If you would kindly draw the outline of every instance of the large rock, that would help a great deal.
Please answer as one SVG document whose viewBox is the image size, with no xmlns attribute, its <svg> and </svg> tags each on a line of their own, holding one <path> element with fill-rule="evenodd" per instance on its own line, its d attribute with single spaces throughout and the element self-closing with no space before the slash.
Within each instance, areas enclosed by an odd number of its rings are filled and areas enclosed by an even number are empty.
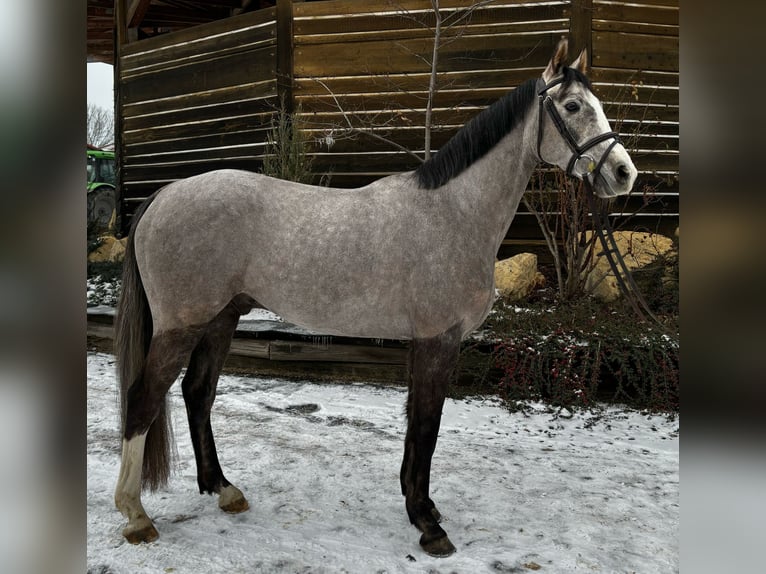
<svg viewBox="0 0 766 574">
<path fill-rule="evenodd" d="M 88 262 L 120 262 L 124 259 L 125 247 L 127 242 L 127 238 L 118 239 L 111 235 L 105 235 L 100 238 L 101 242 L 98 248 L 88 254 Z"/>
<path fill-rule="evenodd" d="M 628 269 L 632 271 L 646 266 L 654 262 L 659 256 L 668 254 L 673 248 L 673 243 L 671 239 L 662 235 L 635 231 L 616 231 L 614 235 L 615 241 Z M 586 291 L 599 300 L 609 302 L 616 300 L 621 294 L 617 280 L 612 272 L 606 257 L 602 254 L 597 256 L 595 266 L 588 274 L 586 281 Z M 603 250 L 600 241 L 596 240 L 595 253 L 600 254 Z M 586 238 L 590 238 L 593 232 L 587 231 Z"/>
<path fill-rule="evenodd" d="M 537 255 L 530 253 L 521 253 L 510 258 L 495 262 L 495 285 L 501 296 L 512 301 L 517 301 L 526 297 L 537 287 L 541 286 L 544 282 L 544 278 L 537 268 Z"/>
</svg>

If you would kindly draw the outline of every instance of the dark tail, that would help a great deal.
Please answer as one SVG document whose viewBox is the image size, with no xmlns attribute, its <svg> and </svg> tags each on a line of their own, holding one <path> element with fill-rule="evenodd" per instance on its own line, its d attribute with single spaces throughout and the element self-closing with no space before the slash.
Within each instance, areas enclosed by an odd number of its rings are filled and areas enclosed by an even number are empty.
<svg viewBox="0 0 766 574">
<path fill-rule="evenodd" d="M 121 434 L 124 435 L 128 389 L 141 377 L 152 336 L 152 320 L 148 302 L 135 257 L 134 238 L 137 223 L 156 195 L 155 192 L 134 214 L 123 263 L 121 295 L 118 306 L 115 329 L 115 341 L 120 389 Z M 154 490 L 166 484 L 170 473 L 170 454 L 173 437 L 167 410 L 167 400 L 163 399 L 158 416 L 151 425 L 147 432 L 142 472 L 142 487 Z"/>
</svg>

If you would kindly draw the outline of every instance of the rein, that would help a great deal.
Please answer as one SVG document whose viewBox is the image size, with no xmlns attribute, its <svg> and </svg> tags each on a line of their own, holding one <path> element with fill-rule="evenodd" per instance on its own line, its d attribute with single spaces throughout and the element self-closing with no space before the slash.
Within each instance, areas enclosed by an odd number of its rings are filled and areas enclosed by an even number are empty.
<svg viewBox="0 0 766 574">
<path fill-rule="evenodd" d="M 567 165 L 566 174 L 570 177 L 576 176 L 574 169 L 581 159 L 589 159 L 588 168 L 581 176 L 586 188 L 586 195 L 594 223 L 596 234 L 603 248 L 603 252 L 616 279 L 620 290 L 640 319 L 644 321 L 648 318 L 662 326 L 661 322 L 652 312 L 637 286 L 622 256 L 614 238 L 614 231 L 609 221 L 608 216 L 604 217 L 596 205 L 594 187 L 606 159 L 617 144 L 621 143 L 617 132 L 609 131 L 593 137 L 581 145 L 577 143 L 555 106 L 548 90 L 564 81 L 560 77 L 546 85 L 542 79 L 538 80 L 539 114 L 537 146 L 537 153 L 540 160 L 546 163 L 541 154 L 541 146 L 543 134 L 543 119 L 545 111 L 550 116 L 557 130 L 573 153 Z M 609 139 L 613 139 L 597 163 L 593 157 L 585 153 L 598 144 Z"/>
</svg>

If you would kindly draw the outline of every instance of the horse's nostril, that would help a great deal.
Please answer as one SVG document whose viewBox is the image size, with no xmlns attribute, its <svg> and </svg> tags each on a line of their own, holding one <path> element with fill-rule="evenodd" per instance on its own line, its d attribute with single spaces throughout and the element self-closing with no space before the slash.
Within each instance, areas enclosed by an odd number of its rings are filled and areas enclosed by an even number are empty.
<svg viewBox="0 0 766 574">
<path fill-rule="evenodd" d="M 622 183 L 627 182 L 629 178 L 630 174 L 628 167 L 624 164 L 620 164 L 617 168 L 616 173 L 618 181 Z"/>
</svg>

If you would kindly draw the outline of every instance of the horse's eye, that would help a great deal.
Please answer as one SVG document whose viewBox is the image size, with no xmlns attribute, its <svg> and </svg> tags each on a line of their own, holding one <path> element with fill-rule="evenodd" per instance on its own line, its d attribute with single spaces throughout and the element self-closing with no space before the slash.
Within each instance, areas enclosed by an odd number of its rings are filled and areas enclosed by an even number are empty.
<svg viewBox="0 0 766 574">
<path fill-rule="evenodd" d="M 571 112 L 575 112 L 579 111 L 580 107 L 580 106 L 577 102 L 571 101 L 572 102 L 567 102 L 564 107 L 567 111 Z"/>
</svg>

